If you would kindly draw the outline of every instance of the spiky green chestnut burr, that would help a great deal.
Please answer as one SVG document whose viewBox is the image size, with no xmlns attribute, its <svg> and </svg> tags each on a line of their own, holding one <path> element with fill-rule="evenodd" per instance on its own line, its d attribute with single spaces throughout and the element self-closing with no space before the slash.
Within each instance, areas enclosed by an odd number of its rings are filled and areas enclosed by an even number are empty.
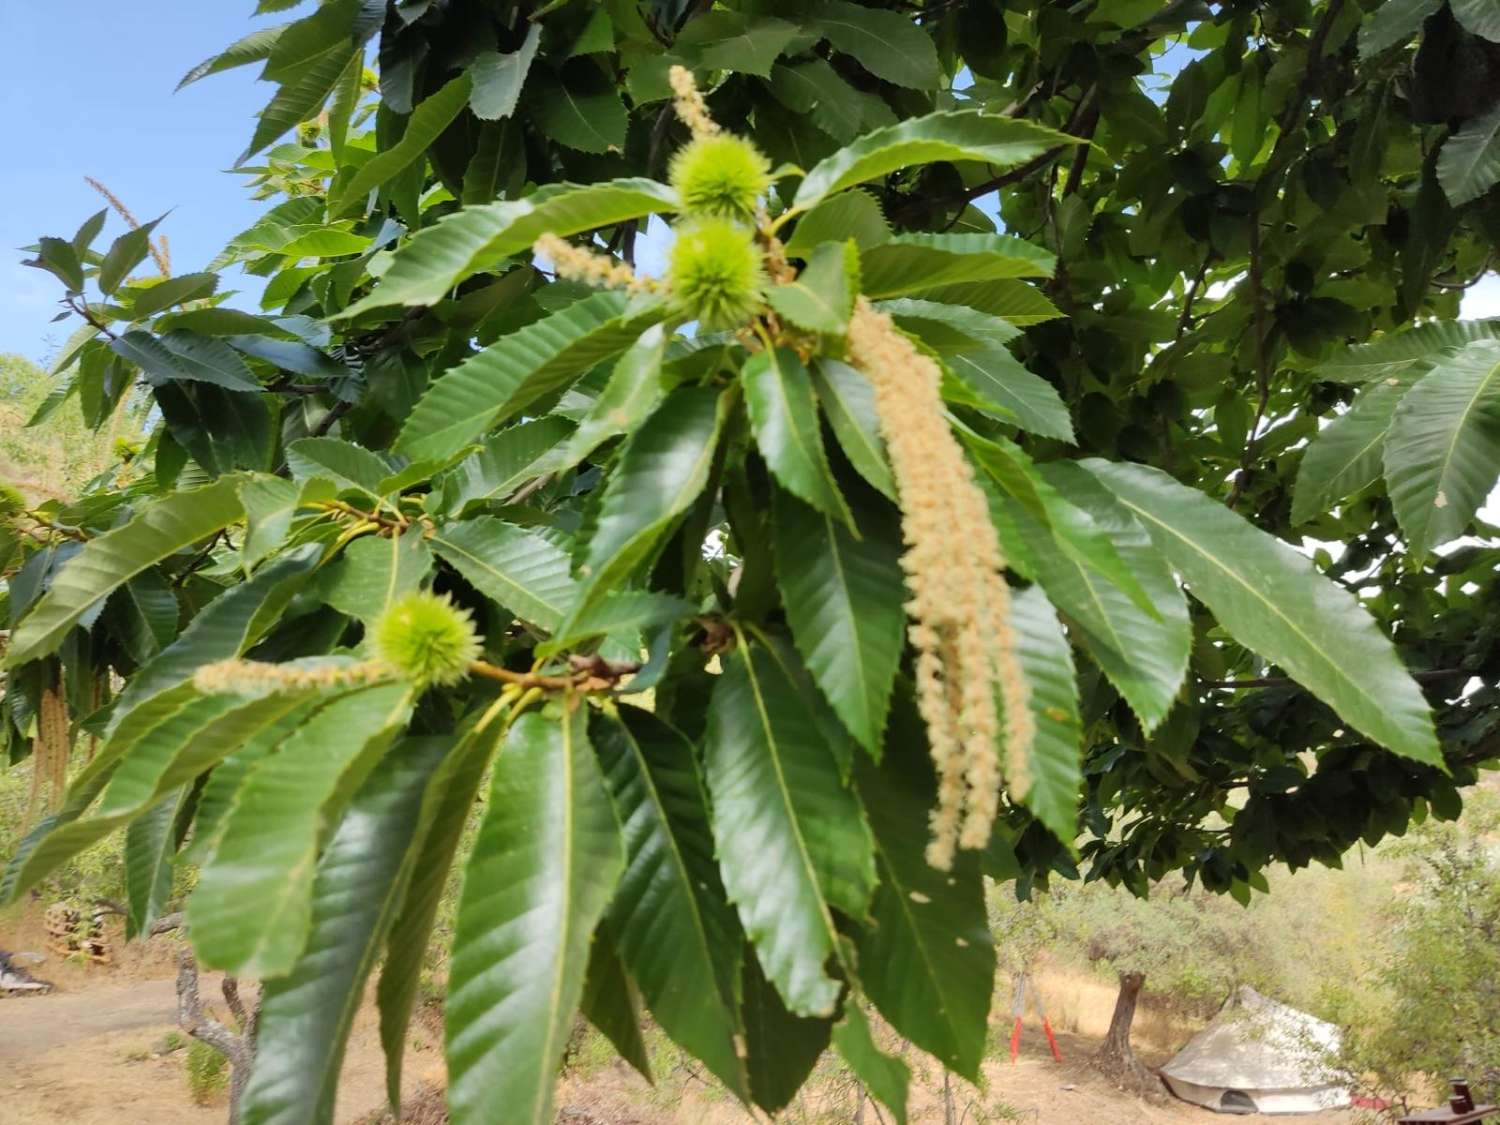
<svg viewBox="0 0 1500 1125">
<path fill-rule="evenodd" d="M 670 256 L 667 274 L 668 287 L 679 309 L 709 330 L 734 329 L 746 323 L 762 306 L 767 282 L 760 253 L 748 229 L 725 219 L 708 219 L 681 226 Z"/>
<path fill-rule="evenodd" d="M 682 200 L 684 214 L 691 216 L 710 216 L 750 221 L 754 219 L 762 197 L 770 186 L 770 162 L 753 144 L 736 136 L 721 133 L 696 138 L 676 152 L 670 166 L 670 181 Z"/>
<path fill-rule="evenodd" d="M 373 631 L 373 649 L 377 658 L 394 669 L 420 689 L 457 683 L 467 676 L 469 667 L 481 654 L 481 644 L 469 612 L 453 604 L 449 598 L 424 591 L 406 594 L 391 603 L 375 623 Z"/>
</svg>

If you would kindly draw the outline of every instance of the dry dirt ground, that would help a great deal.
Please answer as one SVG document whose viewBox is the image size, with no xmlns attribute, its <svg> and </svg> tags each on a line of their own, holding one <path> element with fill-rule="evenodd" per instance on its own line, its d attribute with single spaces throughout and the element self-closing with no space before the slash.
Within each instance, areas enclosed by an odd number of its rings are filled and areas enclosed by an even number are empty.
<svg viewBox="0 0 1500 1125">
<path fill-rule="evenodd" d="M 52 995 L 0 1000 L 0 1121 L 13 1125 L 215 1125 L 224 1120 L 224 1105 L 192 1105 L 184 1072 L 185 1051 L 164 1051 L 167 1035 L 175 1028 L 174 945 L 169 937 L 123 949 L 112 966 L 76 966 L 51 957 L 35 971 L 58 986 Z M 1113 1089 L 1087 1067 L 1085 1060 L 1098 1043 L 1087 1018 L 1056 1014 L 1067 998 L 1059 997 L 1053 1015 L 1064 1028 L 1081 1023 L 1080 1031 L 1059 1033 L 1065 1063 L 1052 1062 L 1039 1029 L 1028 1027 L 1018 1065 L 998 1057 L 987 1064 L 984 1090 L 956 1084 L 953 1097 L 967 1125 L 1011 1121 L 1041 1125 L 1222 1125 L 1230 1119 L 1176 1102 L 1148 1102 Z M 558 1090 L 559 1121 L 572 1125 L 736 1125 L 756 1120 L 722 1094 L 678 1072 L 654 1088 L 618 1062 L 564 1077 Z M 383 1063 L 371 1011 L 357 1021 L 343 1075 L 338 1120 L 353 1123 L 375 1112 L 383 1101 Z M 853 1119 L 852 1087 L 829 1065 L 782 1118 L 792 1125 L 824 1125 Z M 441 1085 L 443 1072 L 438 1031 L 428 1024 L 414 1029 L 408 1055 L 409 1087 Z M 942 1122 L 941 1075 L 935 1067 L 915 1073 L 911 1120 L 919 1125 Z M 32 927 L 0 924 L 0 949 L 41 949 Z M 1327 1113 L 1296 1118 L 1297 1125 L 1354 1125 L 1350 1113 Z M 204 998 L 217 995 L 216 977 L 204 981 Z M 1160 1063 L 1167 1052 L 1147 1049 L 1142 1057 Z M 996 1028 L 1001 1053 L 1006 1035 Z M 881 1119 L 867 1110 L 868 1125 Z"/>
</svg>

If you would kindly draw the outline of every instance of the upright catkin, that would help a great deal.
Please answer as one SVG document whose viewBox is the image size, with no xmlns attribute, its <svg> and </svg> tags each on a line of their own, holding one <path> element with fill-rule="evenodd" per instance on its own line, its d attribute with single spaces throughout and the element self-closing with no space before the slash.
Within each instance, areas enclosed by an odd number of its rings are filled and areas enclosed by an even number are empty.
<svg viewBox="0 0 1500 1125">
<path fill-rule="evenodd" d="M 697 88 L 695 79 L 691 71 L 681 65 L 673 65 L 669 71 L 669 81 L 674 94 L 674 103 L 676 115 L 688 128 L 695 139 L 713 137 L 720 132 L 719 126 L 713 121 L 702 95 Z"/>
<path fill-rule="evenodd" d="M 998 751 L 1003 736 L 1010 787 L 1019 795 L 1029 787 L 1028 752 L 1035 734 L 1028 689 L 1017 655 L 1003 557 L 985 499 L 943 410 L 940 367 L 896 330 L 891 319 L 860 298 L 851 318 L 848 339 L 850 359 L 874 387 L 876 411 L 899 492 L 905 550 L 901 561 L 909 593 L 910 639 L 916 651 L 916 693 L 938 777 L 938 803 L 932 814 L 927 860 L 936 868 L 951 869 L 957 848 L 976 849 L 986 846 L 998 808 L 1002 774 Z"/>
</svg>

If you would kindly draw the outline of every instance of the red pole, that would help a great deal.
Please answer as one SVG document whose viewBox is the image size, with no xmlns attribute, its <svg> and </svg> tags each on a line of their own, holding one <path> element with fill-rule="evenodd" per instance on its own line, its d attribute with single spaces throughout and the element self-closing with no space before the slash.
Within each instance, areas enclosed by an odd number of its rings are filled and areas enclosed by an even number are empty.
<svg viewBox="0 0 1500 1125">
<path fill-rule="evenodd" d="M 1010 1059 L 1012 1064 L 1017 1063 L 1022 1029 L 1022 1019 L 1018 1017 L 1015 1021 L 1010 1043 Z"/>
</svg>

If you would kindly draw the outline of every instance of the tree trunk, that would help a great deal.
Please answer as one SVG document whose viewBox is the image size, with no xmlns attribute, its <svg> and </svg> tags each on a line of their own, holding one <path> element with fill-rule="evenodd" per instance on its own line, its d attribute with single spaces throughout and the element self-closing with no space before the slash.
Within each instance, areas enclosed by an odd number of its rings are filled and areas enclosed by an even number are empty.
<svg viewBox="0 0 1500 1125">
<path fill-rule="evenodd" d="M 1160 1096 L 1160 1086 L 1156 1079 L 1135 1056 L 1130 1041 L 1131 1029 L 1139 997 L 1146 975 L 1136 971 L 1120 971 L 1119 976 L 1120 986 L 1108 1034 L 1093 1059 L 1095 1067 L 1122 1088 L 1151 1097 Z"/>
</svg>

